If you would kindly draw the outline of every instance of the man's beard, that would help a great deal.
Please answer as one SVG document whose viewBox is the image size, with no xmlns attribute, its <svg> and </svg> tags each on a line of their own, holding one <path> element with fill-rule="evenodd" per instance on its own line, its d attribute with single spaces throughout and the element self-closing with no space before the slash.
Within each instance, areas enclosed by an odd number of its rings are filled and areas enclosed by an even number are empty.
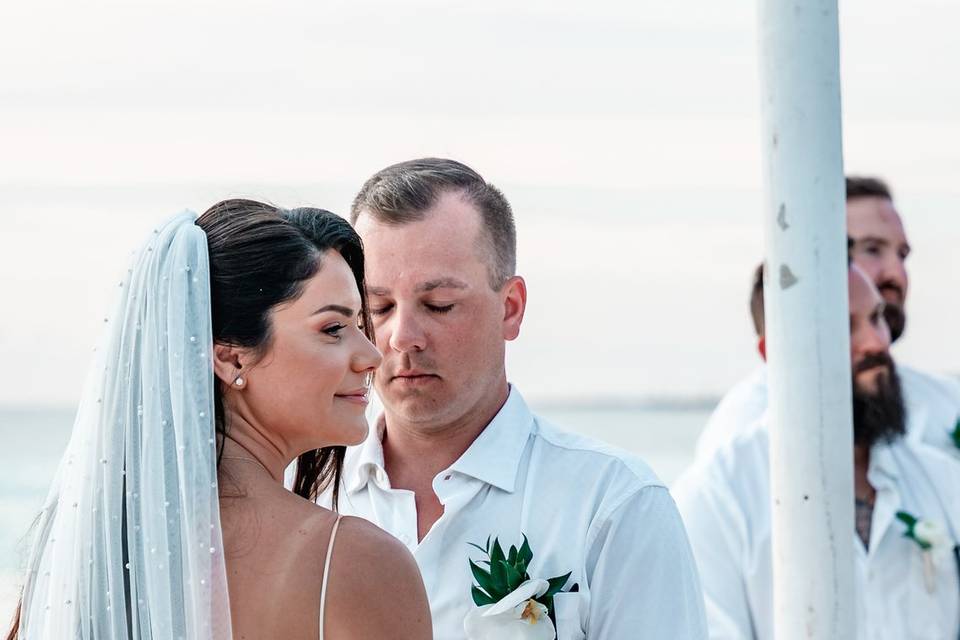
<svg viewBox="0 0 960 640">
<path fill-rule="evenodd" d="M 854 443 L 859 446 L 869 447 L 882 440 L 890 443 L 906 432 L 906 414 L 899 377 L 893 361 L 887 353 L 869 355 L 857 365 L 855 373 L 866 370 L 878 365 L 885 365 L 888 371 L 877 376 L 877 387 L 875 391 L 869 391 L 858 385 L 856 375 L 853 382 L 853 405 Z"/>
<path fill-rule="evenodd" d="M 904 305 L 905 299 L 905 291 L 899 284 L 892 280 L 887 280 L 878 284 L 878 289 L 885 301 L 884 318 L 890 330 L 891 338 L 891 342 L 895 342 L 904 333 L 906 321 Z"/>
<path fill-rule="evenodd" d="M 886 322 L 890 330 L 891 338 L 891 342 L 894 342 L 901 337 L 905 330 L 906 318 L 904 310 L 900 304 L 888 302 L 885 306 L 883 314 Z"/>
</svg>

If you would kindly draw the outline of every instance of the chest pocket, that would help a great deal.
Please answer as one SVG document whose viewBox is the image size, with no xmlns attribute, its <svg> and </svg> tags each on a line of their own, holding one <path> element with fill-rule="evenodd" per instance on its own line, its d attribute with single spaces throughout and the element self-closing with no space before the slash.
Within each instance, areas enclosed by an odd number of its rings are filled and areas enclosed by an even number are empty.
<svg viewBox="0 0 960 640">
<path fill-rule="evenodd" d="M 586 636 L 582 628 L 579 607 L 581 598 L 579 593 L 562 593 L 555 595 L 553 601 L 557 627 L 557 640 L 584 640 Z"/>
</svg>

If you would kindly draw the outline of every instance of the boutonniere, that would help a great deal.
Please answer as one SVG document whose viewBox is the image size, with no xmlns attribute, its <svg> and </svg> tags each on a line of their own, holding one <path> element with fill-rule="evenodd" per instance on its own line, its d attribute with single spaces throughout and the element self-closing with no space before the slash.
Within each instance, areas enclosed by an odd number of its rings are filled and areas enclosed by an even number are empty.
<svg viewBox="0 0 960 640">
<path fill-rule="evenodd" d="M 512 545 L 506 554 L 496 538 L 491 545 L 489 536 L 485 547 L 470 543 L 486 557 L 476 562 L 468 560 L 476 585 L 472 586 L 471 592 L 476 608 L 472 609 L 464 620 L 464 627 L 468 640 L 554 640 L 556 636 L 553 596 L 562 591 L 572 572 L 549 579 L 531 578 L 528 569 L 533 558 L 533 553 L 525 534 L 520 548 Z M 579 586 L 575 584 L 569 591 L 577 591 Z"/>
<path fill-rule="evenodd" d="M 934 555 L 940 556 L 951 547 L 950 541 L 945 529 L 940 523 L 928 520 L 920 519 L 904 511 L 898 511 L 896 517 L 907 526 L 903 537 L 913 540 L 921 550 L 923 560 L 924 582 L 928 593 L 933 593 L 936 587 L 934 565 Z"/>
</svg>

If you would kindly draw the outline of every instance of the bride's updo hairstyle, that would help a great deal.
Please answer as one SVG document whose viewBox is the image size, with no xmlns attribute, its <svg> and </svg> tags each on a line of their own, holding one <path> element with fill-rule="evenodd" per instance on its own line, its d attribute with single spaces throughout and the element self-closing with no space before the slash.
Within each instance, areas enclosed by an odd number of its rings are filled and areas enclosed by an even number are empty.
<svg viewBox="0 0 960 640">
<path fill-rule="evenodd" d="M 312 208 L 286 210 L 252 200 L 230 199 L 213 205 L 197 219 L 196 224 L 206 233 L 209 253 L 213 343 L 253 349 L 254 354 L 264 354 L 272 343 L 270 312 L 277 306 L 297 298 L 306 282 L 320 270 L 323 253 L 332 249 L 342 256 L 354 275 L 361 298 L 361 318 L 364 333 L 373 341 L 364 282 L 364 258 L 361 240 L 347 221 L 328 211 Z M 338 446 L 309 451 L 299 456 L 294 492 L 311 501 L 332 482 L 335 501 L 342 471 L 345 447 Z M 221 448 L 224 435 L 229 428 L 224 410 L 221 383 L 217 383 L 215 393 L 215 426 Z"/>
</svg>

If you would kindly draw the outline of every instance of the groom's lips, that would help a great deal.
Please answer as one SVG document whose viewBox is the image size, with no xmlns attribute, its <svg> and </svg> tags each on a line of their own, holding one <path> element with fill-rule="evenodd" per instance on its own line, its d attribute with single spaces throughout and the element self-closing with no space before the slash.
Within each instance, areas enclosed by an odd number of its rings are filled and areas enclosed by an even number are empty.
<svg viewBox="0 0 960 640">
<path fill-rule="evenodd" d="M 427 384 L 433 381 L 441 379 L 437 375 L 418 370 L 401 370 L 396 373 L 390 378 L 391 382 L 412 386 Z"/>
</svg>

